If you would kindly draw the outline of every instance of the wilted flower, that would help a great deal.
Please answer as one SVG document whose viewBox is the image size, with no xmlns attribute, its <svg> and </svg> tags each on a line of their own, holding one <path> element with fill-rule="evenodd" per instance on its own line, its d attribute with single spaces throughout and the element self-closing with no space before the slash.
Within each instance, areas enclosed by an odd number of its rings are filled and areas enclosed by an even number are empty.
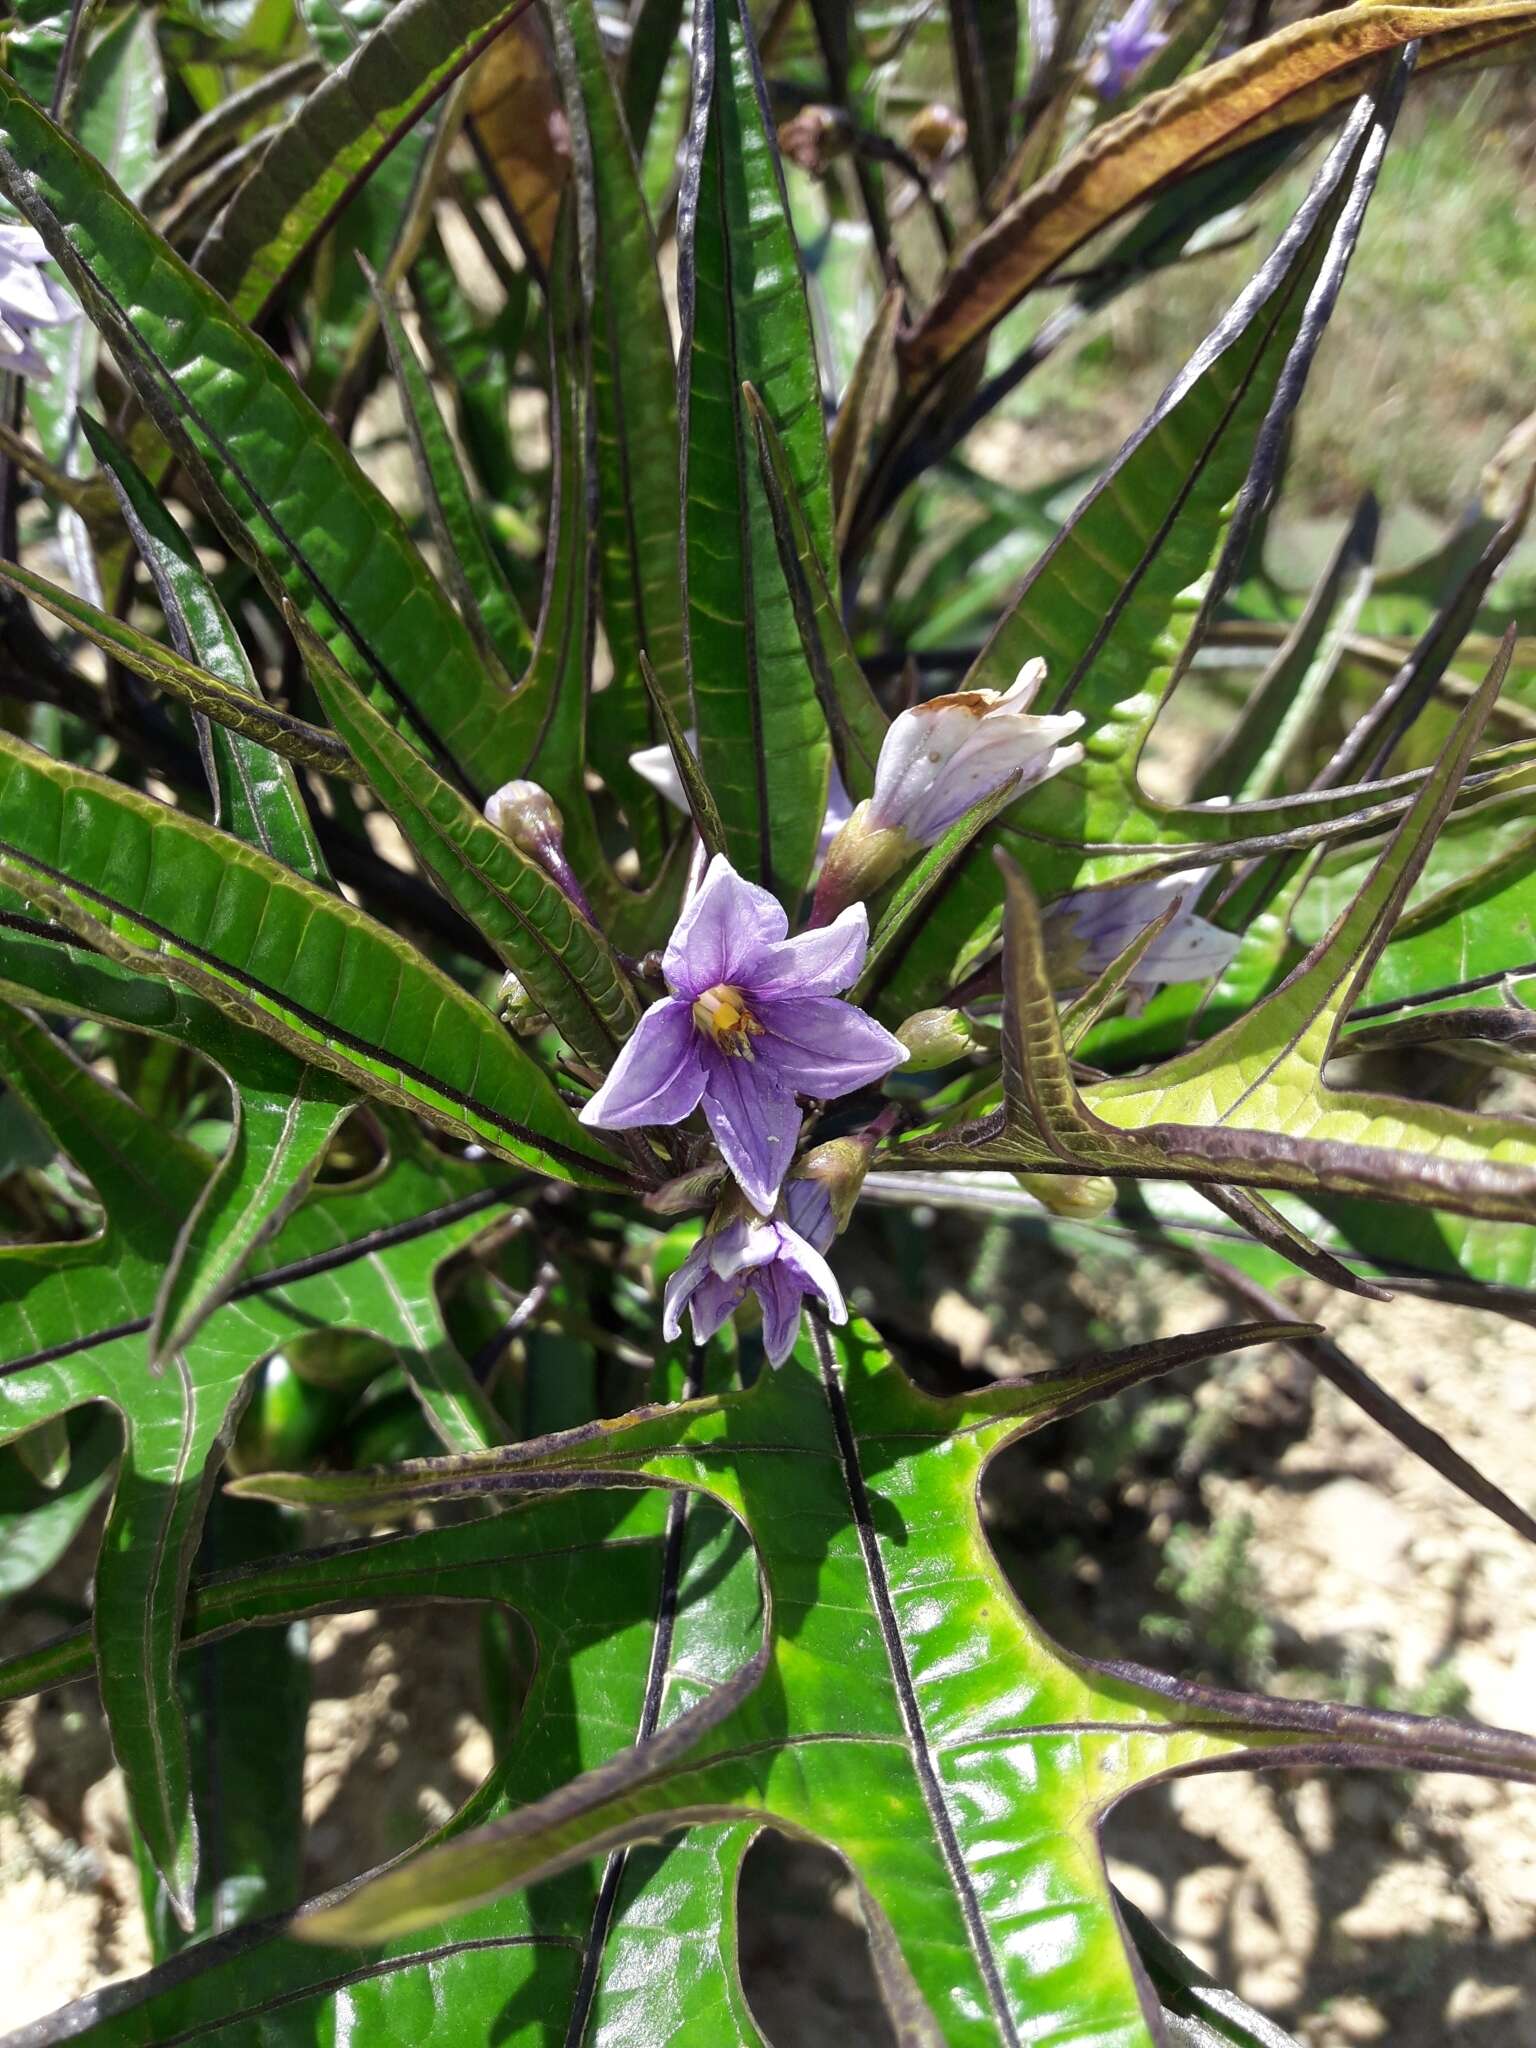
<svg viewBox="0 0 1536 2048">
<path fill-rule="evenodd" d="M 689 809 L 687 796 L 669 745 L 664 741 L 651 747 L 634 752 L 629 757 L 629 766 L 670 803 L 686 814 Z M 850 814 L 852 806 L 835 761 L 831 765 L 827 799 L 817 850 L 818 865 Z M 684 736 L 691 751 L 697 751 L 697 732 L 690 728 Z"/>
<path fill-rule="evenodd" d="M 564 853 L 563 818 L 554 800 L 542 786 L 530 780 L 517 779 L 500 786 L 484 804 L 485 818 L 529 859 L 541 865 L 588 921 L 593 917 L 587 898 Z"/>
<path fill-rule="evenodd" d="M 36 378 L 48 376 L 50 366 L 35 346 L 35 328 L 63 324 L 78 318 L 78 310 L 63 289 L 45 274 L 41 268 L 48 256 L 42 237 L 30 226 L 0 223 L 0 370 Z"/>
<path fill-rule="evenodd" d="M 1167 34 L 1150 27 L 1159 12 L 1160 0 L 1132 0 L 1124 15 L 1095 37 L 1095 52 L 1086 71 L 1086 81 L 1102 101 L 1109 102 L 1120 96 L 1144 63 L 1167 44 Z"/>
<path fill-rule="evenodd" d="M 852 145 L 852 126 L 846 114 L 825 105 L 813 104 L 805 107 L 778 126 L 778 140 L 781 154 L 812 176 L 824 176 L 832 163 L 847 153 Z"/>
<path fill-rule="evenodd" d="M 750 1289 L 761 1304 L 765 1348 L 771 1365 L 779 1366 L 794 1348 L 806 1296 L 819 1296 L 833 1323 L 845 1323 L 848 1313 L 837 1281 L 823 1254 L 836 1232 L 827 1188 L 815 1182 L 797 1179 L 789 1183 L 773 1219 L 739 1217 L 711 1226 L 665 1287 L 663 1333 L 671 1341 L 679 1335 L 684 1307 L 689 1309 L 695 1343 L 706 1343 L 743 1302 Z"/>
<path fill-rule="evenodd" d="M 728 1167 L 755 1209 L 770 1212 L 793 1156 L 801 1119 L 795 1096 L 837 1098 L 881 1077 L 905 1059 L 905 1050 L 883 1026 L 836 996 L 858 977 L 868 947 L 867 913 L 859 905 L 825 928 L 789 938 L 786 913 L 770 892 L 739 877 L 723 855 L 716 856 L 677 924 L 661 961 L 669 996 L 646 1010 L 604 1084 L 580 1113 L 588 1125 L 613 1129 L 680 1122 L 702 1102 L 707 1121 Z"/>
<path fill-rule="evenodd" d="M 940 696 L 899 714 L 883 737 L 872 796 L 857 807 L 827 855 L 812 922 L 823 922 L 845 903 L 873 893 L 918 852 L 933 845 L 967 813 L 1016 775 L 1019 794 L 1081 758 L 1081 746 L 1063 744 L 1082 724 L 1080 713 L 1038 716 L 1028 711 L 1046 671 L 1038 658 L 1024 665 L 1008 692 L 980 689 Z"/>
<path fill-rule="evenodd" d="M 1238 950 L 1239 935 L 1224 931 L 1194 913 L 1194 907 L 1210 870 L 1197 870 L 1134 884 L 1075 892 L 1053 902 L 1043 914 L 1047 955 L 1053 985 L 1059 989 L 1082 988 L 1108 967 L 1142 931 L 1174 903 L 1182 905 L 1138 960 L 1127 979 L 1131 987 L 1203 980 L 1224 970 Z"/>
</svg>

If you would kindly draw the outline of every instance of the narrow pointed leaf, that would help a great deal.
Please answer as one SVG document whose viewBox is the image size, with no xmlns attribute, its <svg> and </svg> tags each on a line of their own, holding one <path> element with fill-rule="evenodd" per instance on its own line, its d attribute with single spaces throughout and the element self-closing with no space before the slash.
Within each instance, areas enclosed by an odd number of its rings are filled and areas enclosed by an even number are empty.
<svg viewBox="0 0 1536 2048">
<path fill-rule="evenodd" d="M 890 972 L 879 996 L 882 1013 L 894 1018 L 941 999 L 997 938 L 1002 894 L 987 848 L 1002 845 L 1021 861 L 1046 900 L 1078 887 L 1117 880 L 1148 866 L 1156 843 L 1230 840 L 1279 820 L 1238 806 L 1178 810 L 1149 800 L 1140 789 L 1137 762 L 1201 614 L 1202 582 L 1221 553 L 1231 503 L 1243 485 L 1320 271 L 1347 258 L 1360 222 L 1344 210 L 1360 186 L 1368 192 L 1383 146 L 1373 100 L 1357 107 L 1276 249 L 1039 559 L 967 676 L 966 687 L 1008 688 L 1025 662 L 1040 655 L 1051 665 L 1042 709 L 1077 708 L 1085 717 L 1084 760 L 1037 787 L 953 873 L 937 910 Z M 1144 863 L 1126 858 L 1137 844 L 1149 850 Z"/>
<path fill-rule="evenodd" d="M 825 802 L 831 750 L 778 552 L 742 388 L 750 380 L 785 444 L 794 482 L 825 579 L 834 584 L 833 518 L 821 390 L 806 298 L 749 19 L 741 0 L 697 0 L 694 28 L 694 94 L 679 216 L 680 404 L 684 450 L 688 661 L 701 764 L 720 804 L 737 870 L 771 887 L 787 905 L 797 904 L 812 870 Z"/>
<path fill-rule="evenodd" d="M 455 1133 L 554 1177 L 612 1186 L 628 1176 L 588 1135 L 539 1068 L 482 1006 L 412 948 L 353 907 L 240 844 L 164 806 L 0 737 L 0 864 L 9 883 L 107 956 L 181 983 L 367 1095 L 415 1109 Z"/>
<path fill-rule="evenodd" d="M 276 129 L 260 166 L 219 219 L 198 252 L 197 269 L 227 301 L 237 320 L 257 321 L 291 272 L 370 174 L 506 24 L 524 12 L 530 0 L 399 0 L 355 54 L 304 100 L 289 120 Z"/>
<path fill-rule="evenodd" d="M 586 295 L 590 304 L 602 620 L 614 671 L 589 738 L 594 763 L 627 812 L 647 867 L 671 837 L 671 823 L 657 794 L 629 767 L 629 756 L 662 738 L 638 665 L 642 652 L 671 707 L 689 723 L 679 566 L 681 540 L 676 375 L 653 230 L 593 0 L 575 0 L 554 13 L 554 31 L 580 175 L 590 198 L 581 218 Z"/>
<path fill-rule="evenodd" d="M 187 661 L 140 631 L 18 564 L 0 561 L 0 583 L 37 603 L 132 672 L 226 729 L 247 736 L 288 760 L 346 778 L 359 773 L 343 744 L 332 734 L 250 695 L 243 687 Z"/>
<path fill-rule="evenodd" d="M 123 1454 L 97 1566 L 93 1623 L 103 1703 L 134 1815 L 179 1915 L 189 1918 L 197 1860 L 186 1742 L 175 1679 L 182 1599 L 206 1503 L 258 1361 L 319 1324 L 373 1333 L 411 1359 L 423 1347 L 444 1357 L 448 1345 L 435 1298 L 435 1269 L 473 1237 L 509 1193 L 497 1168 L 473 1167 L 399 1145 L 383 1174 L 312 1198 L 294 1214 L 221 1306 L 158 1376 L 148 1370 L 145 1347 L 164 1269 L 210 1169 L 206 1159 L 165 1132 L 18 1013 L 4 1012 L 0 1043 L 8 1075 L 94 1186 L 108 1213 L 104 1233 L 94 1241 L 0 1251 L 7 1338 L 0 1361 L 0 1442 L 88 1403 L 106 1403 L 122 1418 Z M 486 1444 L 486 1432 L 448 1427 L 443 1440 L 461 1450 Z"/>
<path fill-rule="evenodd" d="M 278 599 L 291 598 L 337 659 L 461 786 L 483 797 L 511 775 L 499 712 L 507 700 L 483 669 L 467 629 L 416 551 L 400 518 L 299 391 L 279 362 L 234 319 L 218 296 L 174 255 L 87 157 L 0 76 L 0 184 L 39 230 L 172 446 L 204 481 L 233 545 L 249 557 Z"/>
<path fill-rule="evenodd" d="M 880 749 L 889 721 L 877 702 L 860 665 L 799 498 L 785 445 L 755 390 L 751 385 L 745 388 L 763 484 L 784 579 L 846 790 L 856 802 L 871 794 Z"/>
<path fill-rule="evenodd" d="M 99 424 L 87 418 L 82 424 L 90 445 L 112 482 L 136 547 L 154 583 L 177 653 L 258 704 L 265 702 L 246 653 L 190 542 L 138 466 Z M 246 843 L 260 848 L 306 879 L 326 887 L 331 880 L 292 767 L 283 757 L 220 724 L 211 736 L 223 825 Z"/>
<path fill-rule="evenodd" d="M 375 285 L 376 300 L 425 501 L 448 582 L 487 665 L 504 675 L 509 685 L 524 673 L 533 649 L 533 635 L 486 536 L 480 509 L 465 477 L 430 380 L 390 298 Z"/>
</svg>

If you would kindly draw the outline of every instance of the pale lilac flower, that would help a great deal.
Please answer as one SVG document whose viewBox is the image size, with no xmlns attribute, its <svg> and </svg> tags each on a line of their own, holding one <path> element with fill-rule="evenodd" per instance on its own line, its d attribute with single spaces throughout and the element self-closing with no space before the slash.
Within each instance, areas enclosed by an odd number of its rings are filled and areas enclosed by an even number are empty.
<svg viewBox="0 0 1536 2048">
<path fill-rule="evenodd" d="M 0 223 L 0 370 L 35 378 L 49 376 L 51 367 L 35 346 L 35 328 L 64 324 L 80 317 L 77 308 L 62 288 L 44 273 L 40 266 L 47 260 L 47 249 L 41 236 L 30 226 Z"/>
<path fill-rule="evenodd" d="M 1083 725 L 1080 713 L 1038 717 L 1028 711 L 1047 670 L 1038 658 L 1024 665 L 1008 692 L 982 689 L 942 695 L 899 714 L 886 733 L 877 762 L 875 783 L 864 821 L 868 829 L 900 832 L 915 850 L 932 846 L 969 811 L 1017 773 L 1019 793 L 1081 758 L 1081 746 L 1060 744 Z"/>
<path fill-rule="evenodd" d="M 1063 744 L 1083 724 L 1081 714 L 1035 715 L 1028 711 L 1047 669 L 1038 658 L 1024 665 L 1008 692 L 979 689 L 940 696 L 899 714 L 886 732 L 877 761 L 873 793 L 852 814 L 828 852 L 811 917 L 812 925 L 825 923 L 847 903 L 875 893 L 920 851 L 934 845 L 954 824 L 1012 780 L 1018 795 L 1083 757 L 1080 744 Z"/>
<path fill-rule="evenodd" d="M 794 1348 L 806 1296 L 819 1296 L 834 1324 L 846 1323 L 847 1311 L 839 1285 L 823 1254 L 836 1232 L 828 1189 L 814 1181 L 794 1180 L 785 1187 L 783 1199 L 773 1218 L 736 1219 L 706 1233 L 666 1285 L 662 1331 L 669 1341 L 678 1338 L 684 1307 L 690 1312 L 695 1343 L 706 1343 L 742 1304 L 749 1290 L 757 1296 L 762 1312 L 765 1350 L 771 1364 L 777 1368 Z"/>
<path fill-rule="evenodd" d="M 723 855 L 716 855 L 679 920 L 661 961 L 669 996 L 646 1010 L 602 1087 L 580 1112 L 584 1123 L 609 1130 L 678 1123 L 700 1104 L 727 1166 L 755 1209 L 770 1212 L 793 1157 L 801 1120 L 796 1094 L 823 1099 L 842 1096 L 883 1076 L 908 1056 L 897 1040 L 864 1012 L 836 998 L 860 973 L 868 944 L 867 912 L 859 905 L 825 928 L 790 938 L 784 909 L 768 891 L 740 878 Z"/>
<path fill-rule="evenodd" d="M 686 793 L 669 745 L 664 741 L 629 755 L 629 766 L 668 802 L 686 814 L 689 809 Z M 851 801 L 834 760 L 831 766 L 827 800 L 818 843 L 816 860 L 818 867 L 833 840 L 851 813 Z M 697 732 L 690 727 L 684 736 L 691 751 L 697 752 Z"/>
<path fill-rule="evenodd" d="M 1168 34 L 1152 28 L 1162 0 L 1132 0 L 1124 15 L 1095 37 L 1095 52 L 1086 71 L 1086 81 L 1104 103 L 1119 98 L 1143 64 L 1167 44 Z"/>
<path fill-rule="evenodd" d="M 1181 906 L 1140 958 L 1127 978 L 1131 987 L 1202 980 L 1225 971 L 1238 949 L 1240 935 L 1224 931 L 1196 914 L 1193 907 L 1211 870 L 1205 868 L 1140 883 L 1074 892 L 1049 905 L 1044 915 L 1046 943 L 1053 985 L 1065 989 L 1084 987 L 1112 963 L 1139 934 L 1174 902 Z"/>
</svg>

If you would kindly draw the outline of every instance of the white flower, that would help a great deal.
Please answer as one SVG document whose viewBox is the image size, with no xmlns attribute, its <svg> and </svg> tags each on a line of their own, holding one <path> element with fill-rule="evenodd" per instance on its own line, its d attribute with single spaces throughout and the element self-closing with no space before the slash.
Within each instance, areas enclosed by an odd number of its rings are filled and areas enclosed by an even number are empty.
<svg viewBox="0 0 1536 2048">
<path fill-rule="evenodd" d="M 1018 794 L 1083 757 L 1081 746 L 1061 744 L 1083 724 L 1080 714 L 1033 716 L 1028 709 L 1047 671 L 1043 659 L 1026 663 L 1008 692 L 982 689 L 944 695 L 900 714 L 886 732 L 877 764 L 875 784 L 864 822 L 868 829 L 900 832 L 914 849 L 930 848 L 955 823 L 1017 772 Z"/>
<path fill-rule="evenodd" d="M 47 250 L 41 236 L 29 226 L 0 223 L 0 371 L 35 377 L 48 376 L 50 366 L 35 346 L 35 328 L 62 325 L 79 317 L 78 310 L 60 285 L 47 276 L 40 267 L 47 259 Z"/>
</svg>

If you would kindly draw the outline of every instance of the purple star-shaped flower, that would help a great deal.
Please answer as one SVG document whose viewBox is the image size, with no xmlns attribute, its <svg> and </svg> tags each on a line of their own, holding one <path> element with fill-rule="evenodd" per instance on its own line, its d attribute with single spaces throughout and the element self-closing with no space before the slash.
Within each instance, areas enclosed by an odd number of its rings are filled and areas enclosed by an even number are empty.
<svg viewBox="0 0 1536 2048">
<path fill-rule="evenodd" d="M 742 879 L 720 854 L 685 908 L 662 959 L 669 996 L 646 1010 L 605 1082 L 581 1112 L 583 1122 L 609 1130 L 678 1123 L 700 1104 L 726 1164 L 755 1209 L 770 1213 L 793 1156 L 801 1121 L 796 1094 L 823 1099 L 842 1096 L 883 1076 L 907 1057 L 906 1048 L 867 1014 L 836 997 L 858 977 L 868 946 L 867 912 L 858 904 L 827 926 L 789 939 L 786 912 L 768 891 Z"/>
<path fill-rule="evenodd" d="M 846 1323 L 847 1311 L 837 1280 L 823 1255 L 836 1230 L 827 1188 L 804 1178 L 787 1184 L 779 1211 L 772 1220 L 739 1218 L 706 1233 L 666 1285 L 662 1331 L 669 1341 L 678 1337 L 685 1306 L 690 1312 L 695 1343 L 706 1343 L 741 1305 L 749 1290 L 756 1294 L 762 1309 L 765 1346 L 770 1363 L 777 1368 L 790 1353 L 798 1335 L 804 1299 L 813 1294 L 822 1300 L 833 1323 Z"/>
<path fill-rule="evenodd" d="M 1169 42 L 1167 34 L 1152 27 L 1162 0 L 1133 0 L 1123 16 L 1095 38 L 1095 52 L 1086 73 L 1089 85 L 1105 103 L 1120 97 L 1143 65 Z"/>
</svg>

